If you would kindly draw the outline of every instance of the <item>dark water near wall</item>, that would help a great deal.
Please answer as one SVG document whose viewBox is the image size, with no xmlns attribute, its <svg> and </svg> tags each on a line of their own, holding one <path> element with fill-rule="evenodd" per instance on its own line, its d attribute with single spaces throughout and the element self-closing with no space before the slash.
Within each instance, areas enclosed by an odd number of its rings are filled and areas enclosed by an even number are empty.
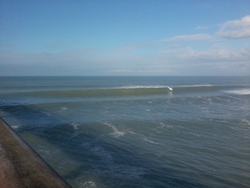
<svg viewBox="0 0 250 188">
<path fill-rule="evenodd" d="M 0 115 L 67 181 L 74 187 L 125 187 L 211 187 L 250 187 L 250 77 L 0 77 Z M 173 87 L 173 91 L 169 91 L 169 86 Z"/>
</svg>

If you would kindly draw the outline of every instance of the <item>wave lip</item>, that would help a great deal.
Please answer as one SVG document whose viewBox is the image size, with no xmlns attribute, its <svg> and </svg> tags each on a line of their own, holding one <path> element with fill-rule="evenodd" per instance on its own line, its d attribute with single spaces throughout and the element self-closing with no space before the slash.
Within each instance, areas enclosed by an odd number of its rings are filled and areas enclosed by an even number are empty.
<svg viewBox="0 0 250 188">
<path fill-rule="evenodd" d="M 127 86 L 117 87 L 117 89 L 156 89 L 167 88 L 171 88 L 169 86 L 161 85 L 134 85 L 132 86 Z"/>
</svg>

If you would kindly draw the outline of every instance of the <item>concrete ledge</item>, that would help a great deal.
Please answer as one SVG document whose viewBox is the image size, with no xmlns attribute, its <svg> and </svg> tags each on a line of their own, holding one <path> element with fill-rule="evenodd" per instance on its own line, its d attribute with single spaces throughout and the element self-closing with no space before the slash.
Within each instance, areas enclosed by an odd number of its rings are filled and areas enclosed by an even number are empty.
<svg viewBox="0 0 250 188">
<path fill-rule="evenodd" d="M 3 188 L 39 188 L 51 188 L 49 187 L 58 188 L 71 188 L 53 169 L 49 167 L 47 163 L 31 148 L 13 131 L 9 125 L 0 118 L 0 187 Z"/>
</svg>

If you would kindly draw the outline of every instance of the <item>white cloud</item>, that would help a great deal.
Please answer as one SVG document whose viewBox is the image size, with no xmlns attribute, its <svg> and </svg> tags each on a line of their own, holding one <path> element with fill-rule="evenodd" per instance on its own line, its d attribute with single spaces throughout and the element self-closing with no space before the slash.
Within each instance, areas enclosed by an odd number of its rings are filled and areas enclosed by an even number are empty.
<svg viewBox="0 0 250 188">
<path fill-rule="evenodd" d="M 222 37 L 234 39 L 242 38 L 246 38 L 250 37 L 250 15 L 248 15 L 239 20 L 228 21 L 224 23 L 223 23 L 220 29 L 217 34 Z"/>
<path fill-rule="evenodd" d="M 195 50 L 191 48 L 188 48 L 182 53 L 180 57 L 184 59 L 189 59 L 202 61 L 206 60 L 206 61 L 211 63 L 224 62 L 250 62 L 250 48 L 245 48 L 241 49 L 238 51 L 231 51 L 227 49 L 223 48 L 215 49 L 209 49 L 205 51 L 201 51 Z"/>
<path fill-rule="evenodd" d="M 186 41 L 194 41 L 209 40 L 213 38 L 213 36 L 206 34 L 194 34 L 192 35 L 184 35 L 176 36 L 169 38 L 163 40 L 163 41 L 167 42 Z"/>
</svg>

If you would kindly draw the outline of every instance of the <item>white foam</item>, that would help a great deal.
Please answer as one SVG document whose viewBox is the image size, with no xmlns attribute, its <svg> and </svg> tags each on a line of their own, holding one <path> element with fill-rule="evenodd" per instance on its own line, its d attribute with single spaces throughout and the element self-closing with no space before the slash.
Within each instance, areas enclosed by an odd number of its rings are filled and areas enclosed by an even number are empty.
<svg viewBox="0 0 250 188">
<path fill-rule="evenodd" d="M 244 123 L 247 123 L 245 124 L 250 125 L 250 121 L 246 119 L 245 119 L 240 120 Z"/>
<path fill-rule="evenodd" d="M 160 126 L 158 128 L 162 129 L 167 128 L 173 128 L 173 125 L 166 125 L 165 123 L 159 122 Z"/>
<path fill-rule="evenodd" d="M 125 86 L 117 88 L 119 89 L 157 89 L 166 88 L 170 89 L 172 87 L 161 85 L 135 85 L 133 86 Z"/>
<path fill-rule="evenodd" d="M 144 137 L 144 139 L 143 140 L 147 142 L 155 145 L 159 145 L 159 143 L 153 141 L 148 139 L 149 138 Z"/>
<path fill-rule="evenodd" d="M 86 181 L 88 182 L 83 182 L 85 183 L 81 185 L 80 188 L 96 188 L 97 187 L 95 183 L 96 182 L 90 181 Z"/>
<path fill-rule="evenodd" d="M 250 89 L 239 89 L 237 90 L 232 90 L 226 91 L 227 93 L 241 95 L 250 95 Z"/>
<path fill-rule="evenodd" d="M 74 130 L 78 130 L 78 128 L 79 124 L 73 123 L 70 125 L 72 126 Z"/>
<path fill-rule="evenodd" d="M 114 132 L 110 134 L 116 137 L 117 138 L 121 136 L 124 136 L 125 133 L 120 131 L 113 125 L 108 123 L 103 123 L 106 125 L 111 128 Z"/>
<path fill-rule="evenodd" d="M 237 97 L 233 96 L 228 96 L 231 98 L 242 101 L 244 100 Z"/>
<path fill-rule="evenodd" d="M 127 130 L 127 133 L 134 135 L 138 134 L 130 130 Z"/>
<path fill-rule="evenodd" d="M 60 112 L 65 111 L 69 110 L 68 109 L 67 107 L 61 107 L 60 110 Z"/>
<path fill-rule="evenodd" d="M 14 125 L 10 127 L 13 129 L 18 129 L 20 127 L 16 125 Z"/>
</svg>

